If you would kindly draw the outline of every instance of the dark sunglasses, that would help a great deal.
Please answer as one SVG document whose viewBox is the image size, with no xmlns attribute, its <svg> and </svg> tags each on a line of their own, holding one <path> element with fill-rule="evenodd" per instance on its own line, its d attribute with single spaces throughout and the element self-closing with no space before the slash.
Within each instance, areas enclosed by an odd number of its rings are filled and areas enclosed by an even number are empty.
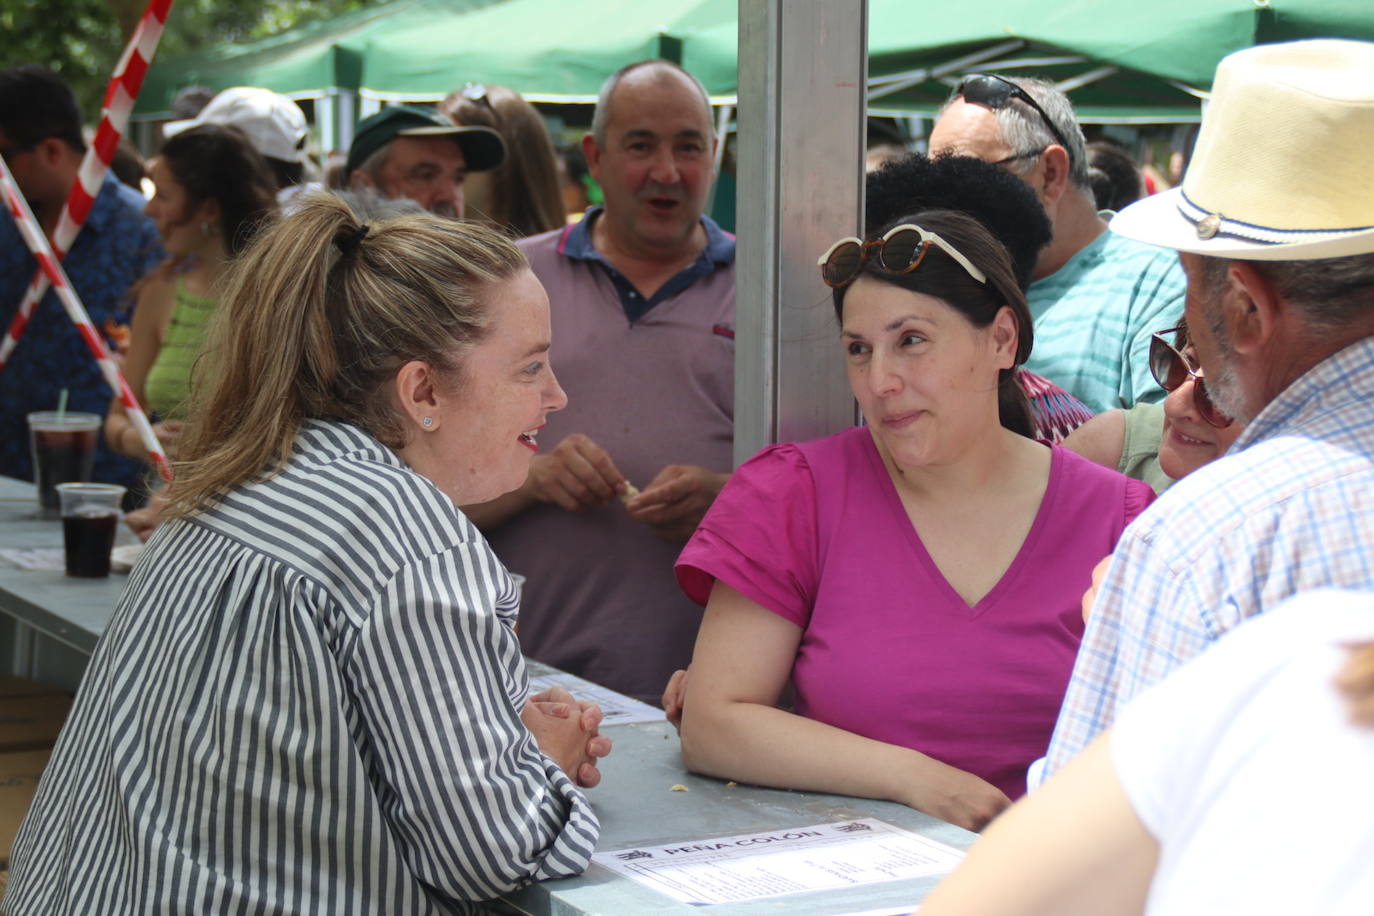
<svg viewBox="0 0 1374 916">
<path fill-rule="evenodd" d="M 995 110 L 1006 108 L 1011 99 L 1017 99 L 1024 102 L 1037 112 L 1045 125 L 1072 159 L 1072 151 L 1066 138 L 1040 105 L 1022 88 L 1002 77 L 989 74 L 972 74 L 964 78 L 957 92 L 966 102 L 983 106 Z M 1024 158 L 1027 154 L 1014 158 Z"/>
<path fill-rule="evenodd" d="M 858 276 L 865 262 L 872 258 L 887 272 L 900 275 L 916 271 L 932 246 L 938 247 L 963 267 L 972 278 L 980 283 L 987 283 L 986 276 L 965 256 L 938 235 L 913 224 L 904 224 L 895 227 L 879 239 L 864 241 L 855 237 L 848 237 L 835 242 L 818 260 L 823 281 L 831 287 L 838 288 L 846 286 Z"/>
<path fill-rule="evenodd" d="M 1152 374 L 1161 387 L 1168 392 L 1173 391 L 1192 378 L 1194 405 L 1201 419 L 1216 428 L 1226 428 L 1234 421 L 1216 408 L 1206 389 L 1201 371 L 1170 340 L 1181 340 L 1184 326 L 1153 333 L 1149 351 L 1149 361 Z"/>
</svg>

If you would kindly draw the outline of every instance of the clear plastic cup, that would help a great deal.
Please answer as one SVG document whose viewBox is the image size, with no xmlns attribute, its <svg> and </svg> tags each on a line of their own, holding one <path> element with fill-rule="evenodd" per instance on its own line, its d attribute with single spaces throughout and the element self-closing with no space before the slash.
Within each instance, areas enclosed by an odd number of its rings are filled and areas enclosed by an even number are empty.
<svg viewBox="0 0 1374 916">
<path fill-rule="evenodd" d="M 33 412 L 28 414 L 34 478 L 37 485 L 41 517 L 56 518 L 61 514 L 56 486 L 61 483 L 90 481 L 97 443 L 103 417 L 90 413 Z"/>
<path fill-rule="evenodd" d="M 110 558 L 120 517 L 120 506 L 125 490 L 123 486 L 104 484 L 80 483 L 61 483 L 56 486 L 61 506 L 67 576 L 88 578 L 101 578 L 110 575 Z"/>
</svg>

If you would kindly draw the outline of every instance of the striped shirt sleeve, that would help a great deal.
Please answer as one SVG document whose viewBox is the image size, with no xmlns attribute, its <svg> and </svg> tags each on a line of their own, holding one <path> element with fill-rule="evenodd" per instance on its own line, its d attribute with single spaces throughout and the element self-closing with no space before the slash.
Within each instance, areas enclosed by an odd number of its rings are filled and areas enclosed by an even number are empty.
<svg viewBox="0 0 1374 916">
<path fill-rule="evenodd" d="M 345 669 L 377 757 L 372 763 L 379 801 L 416 877 L 440 893 L 459 900 L 485 900 L 534 880 L 578 875 L 589 861 L 598 833 L 598 822 L 584 796 L 553 761 L 540 752 L 518 716 L 529 688 L 516 636 L 494 611 L 500 579 L 498 561 L 484 543 L 465 542 L 402 567 L 380 593 Z"/>
</svg>

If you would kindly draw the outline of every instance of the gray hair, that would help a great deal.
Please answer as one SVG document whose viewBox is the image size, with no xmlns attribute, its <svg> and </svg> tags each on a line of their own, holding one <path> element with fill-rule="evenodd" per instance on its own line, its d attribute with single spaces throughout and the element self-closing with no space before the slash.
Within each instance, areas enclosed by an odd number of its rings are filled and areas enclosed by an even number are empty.
<svg viewBox="0 0 1374 916">
<path fill-rule="evenodd" d="M 363 172 L 371 178 L 373 182 L 380 188 L 382 177 L 382 172 L 390 156 L 390 142 L 384 144 L 372 153 L 354 168 L 353 172 Z M 353 173 L 345 177 L 345 183 L 350 182 Z"/>
<path fill-rule="evenodd" d="M 1275 289 L 1284 300 L 1298 306 L 1307 318 L 1314 333 L 1337 331 L 1374 317 L 1374 253 L 1351 256 L 1308 260 L 1249 262 Z M 1201 272 L 1204 288 L 1211 298 L 1223 288 L 1231 260 L 1204 256 L 1201 260 Z"/>
<path fill-rule="evenodd" d="M 689 80 L 699 93 L 707 115 L 706 121 L 710 126 L 710 139 L 715 137 L 714 119 L 711 115 L 712 108 L 708 92 L 700 80 L 677 64 L 665 59 L 650 59 L 629 64 L 616 71 L 602 84 L 592 118 L 591 133 L 598 147 L 604 149 L 606 129 L 610 119 L 611 98 L 620 81 L 629 74 L 641 69 L 651 67 L 666 69 L 681 74 Z"/>
<path fill-rule="evenodd" d="M 331 192 L 346 204 L 359 222 L 373 222 L 411 214 L 422 214 L 426 212 L 420 204 L 407 198 L 387 198 L 376 187 L 363 187 L 356 189 Z"/>
<path fill-rule="evenodd" d="M 1036 101 L 1067 142 L 1067 152 L 1070 162 L 1070 180 L 1077 187 L 1090 193 L 1092 188 L 1087 159 L 1086 142 L 1069 98 L 1050 82 L 1030 77 L 1001 77 L 1024 91 Z M 1030 154 L 1060 142 L 1037 112 L 1022 100 L 1012 98 L 1005 107 L 992 110 L 998 122 L 1003 140 L 1015 155 Z M 956 92 L 945 106 L 959 97 Z"/>
</svg>

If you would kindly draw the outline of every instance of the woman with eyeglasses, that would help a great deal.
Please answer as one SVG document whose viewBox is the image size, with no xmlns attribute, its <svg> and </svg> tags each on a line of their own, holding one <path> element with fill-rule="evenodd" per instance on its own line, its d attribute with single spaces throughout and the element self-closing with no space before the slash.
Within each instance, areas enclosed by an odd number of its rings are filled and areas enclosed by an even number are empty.
<svg viewBox="0 0 1374 916">
<path fill-rule="evenodd" d="M 972 217 L 946 210 L 925 210 L 868 240 L 842 239 L 821 259 L 822 277 L 832 289 L 849 381 L 867 424 L 815 442 L 773 445 L 740 467 L 677 561 L 678 578 L 688 594 L 705 605 L 680 725 L 684 758 L 693 771 L 760 784 L 894 800 L 976 830 L 1025 791 L 1025 769 L 1047 746 L 1083 629 L 1077 606 L 1094 564 L 1112 550 L 1122 530 L 1153 498 L 1149 487 L 1032 439 L 1025 397 L 1013 374 L 1031 349 L 1031 320 L 1004 248 Z M 796 693 L 792 710 L 778 708 L 789 679 Z"/>
<path fill-rule="evenodd" d="M 1196 354 L 1188 340 L 1186 324 L 1153 334 L 1150 355 L 1152 375 L 1169 394 L 1162 404 L 1141 403 L 1129 409 L 1104 412 L 1077 429 L 1064 442 L 1064 446 L 1103 466 L 1116 469 L 1127 476 L 1148 482 L 1159 494 L 1183 477 L 1224 454 L 1245 428 L 1214 408 L 1198 370 Z"/>
<path fill-rule="evenodd" d="M 502 86 L 473 84 L 450 94 L 439 106 L 441 113 L 460 126 L 490 127 L 501 134 L 507 149 L 506 159 L 492 171 L 469 173 L 464 183 L 467 213 L 472 218 L 484 220 L 519 237 L 526 237 L 560 228 L 566 223 L 555 151 L 546 126 L 538 110 L 515 91 Z"/>
</svg>

